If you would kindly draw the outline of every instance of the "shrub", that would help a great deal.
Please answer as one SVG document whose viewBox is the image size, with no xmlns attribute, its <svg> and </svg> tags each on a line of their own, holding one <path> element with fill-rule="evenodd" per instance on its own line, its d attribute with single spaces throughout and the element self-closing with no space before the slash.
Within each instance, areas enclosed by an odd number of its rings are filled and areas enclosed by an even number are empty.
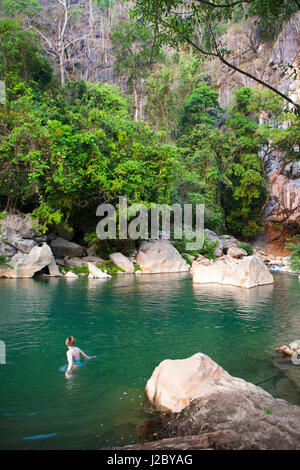
<svg viewBox="0 0 300 470">
<path fill-rule="evenodd" d="M 192 263 L 191 259 L 190 259 L 188 254 L 184 253 L 183 252 L 182 256 L 187 263 L 187 264 L 192 265 Z"/>
<path fill-rule="evenodd" d="M 214 254 L 215 249 L 218 245 L 218 241 L 214 242 L 212 242 L 210 238 L 204 233 L 204 242 L 202 246 L 199 250 L 190 251 L 189 254 L 195 257 L 196 258 L 200 255 L 202 255 L 207 258 L 215 260 L 216 258 Z M 190 243 L 195 241 L 187 239 L 183 236 L 182 240 L 177 240 L 175 244 L 175 247 L 188 263 L 191 264 L 190 261 L 187 261 L 188 256 L 186 253 L 186 243 Z"/>
<path fill-rule="evenodd" d="M 290 261 L 289 265 L 293 271 L 300 271 L 300 235 L 296 235 L 288 239 L 289 242 L 286 246 L 287 249 L 291 251 Z"/>
<path fill-rule="evenodd" d="M 7 262 L 9 262 L 11 258 L 9 258 L 5 256 L 0 256 L 0 265 L 5 265 L 9 263 Z"/>
<path fill-rule="evenodd" d="M 248 256 L 249 256 L 253 255 L 254 251 L 252 246 L 251 245 L 251 244 L 243 242 L 242 242 L 239 244 L 239 248 L 243 249 L 247 252 Z"/>
<path fill-rule="evenodd" d="M 113 264 L 110 260 L 105 260 L 100 264 L 102 265 L 97 265 L 99 269 L 101 269 L 104 273 L 105 269 L 106 271 L 109 275 L 113 275 L 118 273 L 119 272 L 125 272 L 125 270 L 114 265 Z"/>
</svg>

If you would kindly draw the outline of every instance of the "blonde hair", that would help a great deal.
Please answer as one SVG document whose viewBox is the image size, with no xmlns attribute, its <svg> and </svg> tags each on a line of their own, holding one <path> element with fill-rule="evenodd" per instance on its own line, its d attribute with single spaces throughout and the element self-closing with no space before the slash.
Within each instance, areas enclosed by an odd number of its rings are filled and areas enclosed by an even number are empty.
<svg viewBox="0 0 300 470">
<path fill-rule="evenodd" d="M 72 346 L 74 345 L 76 341 L 74 337 L 73 336 L 69 336 L 69 338 L 68 336 L 65 342 L 67 346 Z"/>
</svg>

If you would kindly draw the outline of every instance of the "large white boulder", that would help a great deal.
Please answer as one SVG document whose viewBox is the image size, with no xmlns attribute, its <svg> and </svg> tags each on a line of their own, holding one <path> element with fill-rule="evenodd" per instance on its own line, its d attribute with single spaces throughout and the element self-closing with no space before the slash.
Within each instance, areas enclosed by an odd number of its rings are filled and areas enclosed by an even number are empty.
<svg viewBox="0 0 300 470">
<path fill-rule="evenodd" d="M 241 287 L 250 288 L 262 285 L 270 284 L 274 282 L 273 277 L 264 263 L 256 256 L 248 256 L 241 259 L 232 258 L 231 256 L 225 256 L 212 263 L 208 264 L 207 266 L 200 264 L 193 266 L 193 283 L 214 283 L 227 284 Z"/>
<path fill-rule="evenodd" d="M 142 273 L 163 273 L 182 272 L 189 271 L 190 267 L 173 245 L 167 240 L 158 240 L 154 242 L 143 242 L 137 254 L 136 261 L 140 265 Z"/>
<path fill-rule="evenodd" d="M 198 353 L 188 358 L 173 360 L 168 359 L 161 362 L 155 369 L 151 377 L 147 382 L 145 390 L 148 399 L 157 409 L 168 410 L 174 412 L 178 412 L 188 406 L 194 399 L 202 397 L 208 398 L 211 394 L 217 391 L 223 391 L 236 390 L 243 391 L 250 390 L 255 391 L 256 386 L 241 379 L 232 376 L 205 354 Z"/>
<path fill-rule="evenodd" d="M 134 264 L 125 256 L 121 253 L 120 252 L 116 252 L 109 255 L 109 257 L 113 264 L 119 268 L 123 269 L 125 272 L 129 273 L 133 273 L 134 271 Z"/>
<path fill-rule="evenodd" d="M 77 279 L 78 277 L 78 275 L 72 271 L 68 271 L 65 275 L 66 278 L 71 279 Z"/>
<path fill-rule="evenodd" d="M 29 278 L 33 276 L 37 272 L 49 265 L 53 265 L 53 255 L 51 250 L 49 246 L 45 243 L 43 243 L 42 246 L 35 245 L 32 249 L 29 254 L 19 252 L 11 258 L 8 264 L 0 266 L 0 277 L 13 278 L 18 278 L 22 277 Z"/>
<path fill-rule="evenodd" d="M 235 258 L 239 259 L 248 255 L 246 250 L 243 249 L 236 246 L 230 246 L 228 249 L 227 254 L 232 257 Z"/>
<path fill-rule="evenodd" d="M 186 436 L 185 443 L 177 442 L 178 448 L 197 448 L 197 440 L 205 439 L 207 448 L 226 449 L 300 449 L 300 407 L 291 404 L 284 400 L 275 398 L 260 387 L 239 378 L 233 377 L 206 355 L 198 353 L 189 358 L 180 360 L 166 360 L 160 363 L 153 373 L 146 386 L 146 394 L 153 405 L 160 410 L 168 410 L 173 412 L 165 415 L 159 434 L 161 438 L 166 437 L 170 438 Z M 229 431 L 232 435 L 226 441 L 220 440 L 220 435 L 215 443 L 213 438 L 218 432 L 225 436 Z M 171 448 L 172 442 L 165 446 L 162 441 L 156 441 L 162 443 L 161 448 Z"/>
<path fill-rule="evenodd" d="M 89 262 L 87 262 L 87 265 L 89 270 L 89 274 L 90 274 L 95 278 L 105 279 L 106 278 L 110 278 L 111 276 L 106 273 L 105 273 L 95 265 L 93 263 Z"/>
</svg>

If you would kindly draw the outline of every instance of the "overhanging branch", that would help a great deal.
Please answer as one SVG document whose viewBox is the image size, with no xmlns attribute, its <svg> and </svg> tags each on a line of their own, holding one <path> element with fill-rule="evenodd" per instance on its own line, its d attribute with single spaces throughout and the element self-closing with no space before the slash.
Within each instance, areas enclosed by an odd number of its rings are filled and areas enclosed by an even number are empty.
<svg viewBox="0 0 300 470">
<path fill-rule="evenodd" d="M 209 23 L 208 27 L 213 40 L 214 45 L 216 50 L 216 54 L 220 61 L 230 68 L 248 77 L 277 94 L 294 106 L 299 109 L 300 109 L 300 105 L 296 103 L 290 98 L 266 82 L 265 82 L 257 77 L 248 72 L 243 70 L 231 63 L 227 61 L 222 53 L 220 53 L 215 36 L 213 32 L 210 24 Z"/>
<path fill-rule="evenodd" d="M 204 5 L 216 8 L 231 8 L 237 5 L 240 5 L 244 3 L 249 3 L 249 0 L 238 0 L 234 2 L 230 3 L 216 4 L 211 2 L 207 0 L 196 0 L 200 3 L 204 4 Z"/>
</svg>

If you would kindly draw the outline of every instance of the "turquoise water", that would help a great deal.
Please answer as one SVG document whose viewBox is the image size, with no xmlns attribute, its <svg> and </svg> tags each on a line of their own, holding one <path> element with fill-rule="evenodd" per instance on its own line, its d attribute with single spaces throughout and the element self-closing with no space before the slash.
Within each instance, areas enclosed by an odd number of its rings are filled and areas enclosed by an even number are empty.
<svg viewBox="0 0 300 470">
<path fill-rule="evenodd" d="M 160 275 L 120 275 L 107 281 L 82 278 L 73 280 L 50 278 L 0 280 L 0 339 L 6 342 L 8 364 L 0 366 L 0 449 L 94 449 L 102 447 L 122 446 L 138 441 L 136 426 L 145 418 L 148 410 L 144 394 L 145 384 L 156 366 L 164 359 L 185 358 L 199 351 L 209 355 L 230 373 L 256 383 L 263 382 L 261 386 L 275 395 L 300 405 L 299 380 L 300 367 L 275 357 L 273 348 L 300 337 L 300 284 L 296 276 L 285 274 L 274 274 L 275 284 L 248 290 L 234 287 L 217 285 L 193 285 L 189 274 L 164 274 Z M 75 335 L 78 344 L 86 353 L 98 357 L 89 361 L 69 381 L 59 369 L 66 363 L 65 337 Z"/>
</svg>

